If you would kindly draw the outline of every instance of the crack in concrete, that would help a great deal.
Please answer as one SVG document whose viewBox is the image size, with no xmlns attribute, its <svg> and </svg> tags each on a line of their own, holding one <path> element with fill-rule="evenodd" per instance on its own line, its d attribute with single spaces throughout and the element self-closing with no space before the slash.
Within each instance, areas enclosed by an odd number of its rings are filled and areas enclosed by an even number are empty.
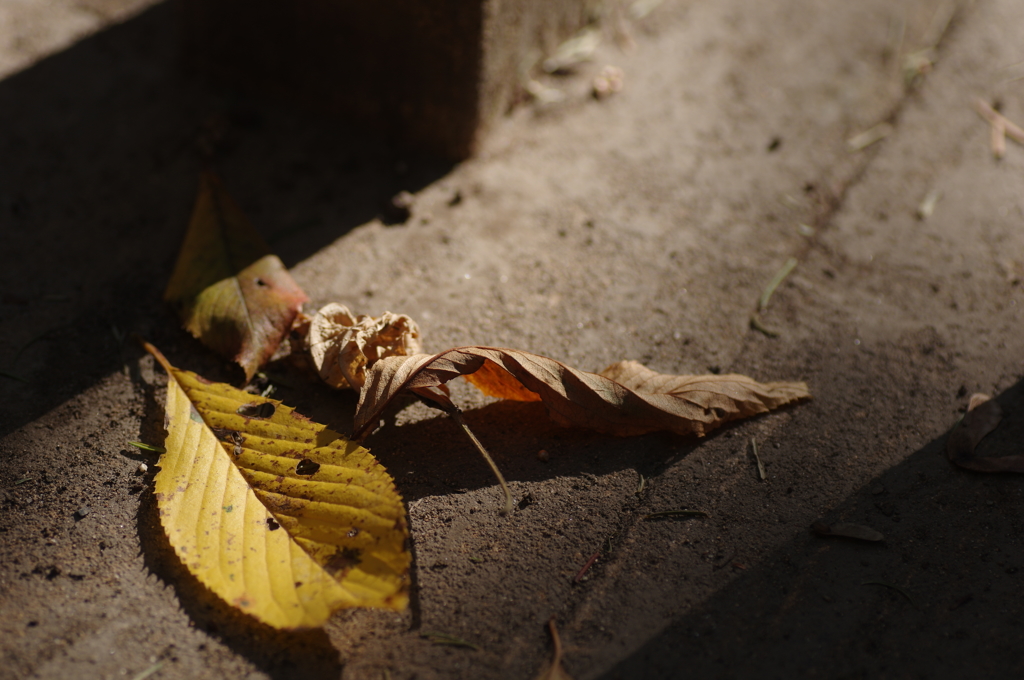
<svg viewBox="0 0 1024 680">
<path fill-rule="evenodd" d="M 828 170 L 822 172 L 817 181 L 809 183 L 807 187 L 813 187 L 818 204 L 810 224 L 815 231 L 793 255 L 800 261 L 804 260 L 812 250 L 819 250 L 829 258 L 834 258 L 838 255 L 822 243 L 820 237 L 822 232 L 845 206 L 850 190 L 860 184 L 875 160 L 885 147 L 883 139 L 869 147 L 852 153 L 862 153 L 862 158 L 846 178 L 831 182 L 827 180 Z M 951 0 L 937 7 L 932 24 L 940 26 L 931 44 L 911 54 L 918 54 L 930 50 L 936 57 L 944 51 L 951 37 L 961 26 L 972 2 L 960 3 Z M 899 133 L 899 122 L 909 103 L 920 96 L 926 76 L 921 73 L 916 79 L 904 84 L 903 94 L 895 100 L 887 114 L 878 120 L 876 125 L 887 124 L 893 129 L 885 138 L 889 140 Z M 951 13 L 943 22 L 937 20 L 944 11 Z M 937 62 L 938 58 L 931 58 L 930 64 Z M 825 187 L 825 192 L 820 191 L 817 187 Z M 899 59 L 908 55 L 897 55 Z"/>
</svg>

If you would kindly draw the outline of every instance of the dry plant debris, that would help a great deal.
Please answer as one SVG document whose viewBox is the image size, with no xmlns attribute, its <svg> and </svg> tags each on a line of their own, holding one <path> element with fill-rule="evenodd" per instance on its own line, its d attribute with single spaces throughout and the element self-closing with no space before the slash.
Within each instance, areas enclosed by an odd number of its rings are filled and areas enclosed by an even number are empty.
<svg viewBox="0 0 1024 680">
<path fill-rule="evenodd" d="M 904 589 L 892 583 L 881 581 L 865 581 L 860 585 L 871 586 L 878 586 L 890 589 L 898 593 L 902 596 L 916 609 L 920 609 L 912 596 Z"/>
<path fill-rule="evenodd" d="M 695 510 L 680 509 L 676 510 L 661 511 L 644 515 L 643 520 L 654 520 L 670 518 L 683 518 L 694 517 L 707 518 L 708 514 L 703 511 Z"/>
<path fill-rule="evenodd" d="M 755 438 L 751 436 L 751 448 L 753 457 L 754 457 L 758 472 L 758 476 L 761 481 L 765 481 L 767 479 L 766 470 L 762 460 L 759 454 L 757 443 Z"/>
<path fill-rule="evenodd" d="M 199 193 L 180 253 L 164 296 L 177 310 L 185 328 L 214 351 L 238 363 L 244 369 L 247 381 L 271 358 L 288 332 L 307 297 L 278 258 L 249 223 L 212 172 L 202 174 Z"/>
<path fill-rule="evenodd" d="M 366 435 L 396 395 L 406 389 L 430 400 L 449 413 L 457 410 L 443 390 L 445 383 L 461 375 L 488 396 L 510 400 L 543 402 L 552 418 L 560 424 L 623 436 L 667 430 L 678 434 L 702 436 L 728 421 L 766 412 L 810 397 L 806 384 L 799 382 L 759 383 L 743 375 L 717 375 L 689 376 L 660 374 L 632 361 L 617 362 L 598 374 L 581 371 L 549 358 L 516 350 L 485 347 L 460 347 L 436 354 L 386 358 L 371 365 L 354 417 L 354 436 L 358 439 Z"/>
<path fill-rule="evenodd" d="M 571 676 L 567 673 L 562 665 L 563 647 L 557 629 L 554 616 L 548 621 L 548 628 L 551 636 L 554 649 L 551 660 L 537 677 L 536 680 L 572 680 Z"/>
<path fill-rule="evenodd" d="M 169 375 L 166 411 L 168 431 L 155 482 L 161 521 L 172 546 L 187 568 L 219 598 L 278 629 L 321 626 L 334 610 L 346 607 L 404 608 L 408 601 L 408 534 L 404 507 L 390 476 L 366 450 L 269 398 L 270 388 L 257 396 L 173 367 L 157 349 L 143 343 Z M 328 304 L 310 318 L 299 309 L 307 297 L 245 219 L 215 176 L 206 172 L 179 258 L 165 297 L 178 308 L 186 328 L 209 347 L 242 365 L 247 381 L 276 353 L 304 351 L 326 384 L 361 392 L 354 420 L 355 438 L 366 437 L 398 394 L 407 390 L 449 413 L 489 463 L 505 494 L 503 513 L 511 511 L 514 500 L 497 467 L 451 401 L 446 384 L 460 375 L 492 398 L 542 402 L 557 423 L 624 437 L 662 430 L 700 437 L 729 421 L 766 412 L 811 397 L 803 382 L 759 383 L 743 375 L 664 375 L 629 360 L 613 364 L 598 374 L 578 370 L 549 358 L 517 350 L 475 346 L 450 349 L 434 355 L 422 353 L 418 325 L 407 316 L 386 312 L 379 318 L 355 314 L 342 304 Z M 672 510 L 644 518 L 707 516 L 700 511 Z M 795 259 L 775 279 L 758 306 L 763 310 L 773 289 L 795 265 Z M 465 643 L 447 637 L 443 644 Z M 597 552 L 578 577 L 595 562 Z"/>
<path fill-rule="evenodd" d="M 166 452 L 165 448 L 161 446 L 156 446 L 147 444 L 140 442 L 136 442 L 132 441 L 127 443 L 136 448 L 143 450 L 157 453 L 161 454 Z"/>
<path fill-rule="evenodd" d="M 552 55 L 543 61 L 542 66 L 544 71 L 550 74 L 568 71 L 593 58 L 594 53 L 602 40 L 601 30 L 593 26 L 588 26 L 580 31 L 572 38 L 560 44 Z"/>
<path fill-rule="evenodd" d="M 750 327 L 770 337 L 778 337 L 781 333 L 764 325 L 761 316 L 767 309 L 769 301 L 777 288 L 792 272 L 798 264 L 798 260 L 790 256 L 763 291 L 757 302 L 757 310 L 750 315 Z"/>
<path fill-rule="evenodd" d="M 437 645 L 460 647 L 472 649 L 478 651 L 481 649 L 479 646 L 454 635 L 438 632 L 421 632 L 420 636 Z"/>
<path fill-rule="evenodd" d="M 888 137 L 893 131 L 893 126 L 886 122 L 882 122 L 852 137 L 847 140 L 847 146 L 850 152 L 858 152 Z"/>
<path fill-rule="evenodd" d="M 997 427 L 1002 418 L 1002 410 L 998 403 L 987 395 L 978 393 L 971 396 L 967 411 L 951 432 L 947 441 L 947 455 L 952 462 L 961 467 L 979 472 L 1011 472 L 1024 473 L 1024 455 L 1020 454 L 1004 456 L 977 456 L 974 451 L 982 439 Z"/>
<path fill-rule="evenodd" d="M 594 78 L 592 84 L 592 92 L 595 98 L 602 99 L 622 91 L 624 84 L 624 74 L 621 68 L 610 65 L 606 65 Z"/>
<path fill-rule="evenodd" d="M 577 573 L 573 579 L 573 583 L 579 584 L 592 566 L 597 562 L 602 552 L 599 550 L 592 554 Z"/>
<path fill-rule="evenodd" d="M 975 109 L 983 119 L 990 123 L 991 129 L 990 145 L 993 155 L 996 159 L 1000 159 L 1006 154 L 1006 145 L 1005 140 L 1007 136 L 1019 143 L 1024 144 L 1024 129 L 1009 120 L 982 99 L 978 98 L 974 101 Z"/>
<path fill-rule="evenodd" d="M 280 404 L 172 367 L 159 351 L 147 343 L 146 348 L 168 372 L 166 451 L 160 458 L 155 487 L 161 523 L 174 551 L 192 574 L 222 600 L 273 627 L 290 629 L 320 626 L 338 609 L 349 607 L 375 607 L 400 610 L 407 606 L 410 555 L 405 546 L 408 534 L 403 503 L 390 476 L 365 449 Z"/>
<path fill-rule="evenodd" d="M 386 312 L 379 318 L 353 314 L 346 306 L 336 303 L 331 303 L 320 309 L 311 321 L 307 338 L 307 347 L 321 378 L 332 387 L 361 389 L 365 382 L 366 366 L 389 356 L 404 356 L 422 352 L 418 325 L 408 316 Z"/>
<path fill-rule="evenodd" d="M 871 542 L 879 542 L 884 540 L 884 535 L 876 530 L 866 526 L 852 523 L 838 522 L 830 525 L 822 521 L 816 521 L 811 525 L 811 529 L 820 536 L 828 536 L 849 538 Z"/>
<path fill-rule="evenodd" d="M 916 211 L 916 217 L 921 221 L 928 219 L 934 212 L 936 206 L 942 195 L 940 189 L 933 189 L 926 194 Z"/>
<path fill-rule="evenodd" d="M 525 91 L 535 100 L 542 105 L 554 104 L 563 101 L 566 97 L 565 92 L 557 88 L 550 87 L 538 80 L 531 78 L 524 78 L 523 85 Z"/>
<path fill-rule="evenodd" d="M 165 661 L 158 661 L 134 676 L 133 676 L 132 680 L 144 680 L 157 672 L 165 665 Z"/>
</svg>

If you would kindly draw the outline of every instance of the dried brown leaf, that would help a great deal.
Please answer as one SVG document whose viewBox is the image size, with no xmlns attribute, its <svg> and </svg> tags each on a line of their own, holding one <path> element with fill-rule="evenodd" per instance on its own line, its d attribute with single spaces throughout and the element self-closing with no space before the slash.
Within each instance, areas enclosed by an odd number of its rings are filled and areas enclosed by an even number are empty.
<svg viewBox="0 0 1024 680">
<path fill-rule="evenodd" d="M 1024 473 L 1024 455 L 1018 455 L 983 457 L 975 454 L 976 447 L 984 437 L 997 427 L 1002 418 L 1002 410 L 998 403 L 987 395 L 978 393 L 971 396 L 968 409 L 961 421 L 955 426 L 947 441 L 947 455 L 951 461 L 963 468 L 984 472 L 1011 472 Z"/>
<path fill-rule="evenodd" d="M 460 347 L 432 355 L 384 358 L 369 369 L 355 417 L 355 437 L 364 436 L 396 394 L 405 388 L 439 402 L 445 409 L 455 408 L 436 390 L 460 374 L 486 394 L 499 398 L 523 401 L 543 401 L 553 419 L 561 424 L 622 436 L 661 431 L 702 436 L 728 421 L 770 411 L 780 406 L 811 397 L 805 384 L 795 382 L 762 384 L 742 375 L 681 376 L 660 374 L 630 360 L 611 365 L 599 374 L 580 371 L 549 358 L 516 350 L 485 347 Z"/>
<path fill-rule="evenodd" d="M 219 179 L 211 171 L 202 175 L 198 195 L 182 247 L 164 297 L 177 311 L 185 328 L 214 351 L 237 362 L 245 372 L 247 380 L 274 355 L 307 297 L 227 193 Z"/>
<path fill-rule="evenodd" d="M 367 367 L 385 357 L 418 354 L 421 350 L 418 326 L 410 317 L 387 312 L 378 318 L 362 315 L 355 316 L 346 306 L 336 303 L 331 303 L 322 308 L 312 319 L 307 337 L 307 346 L 314 363 L 322 379 L 333 387 L 359 389 L 364 385 Z"/>
</svg>

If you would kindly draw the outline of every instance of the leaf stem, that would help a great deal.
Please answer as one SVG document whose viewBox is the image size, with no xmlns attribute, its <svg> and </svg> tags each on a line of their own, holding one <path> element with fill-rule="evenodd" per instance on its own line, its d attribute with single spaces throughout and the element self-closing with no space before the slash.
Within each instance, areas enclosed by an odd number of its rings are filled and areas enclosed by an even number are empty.
<svg viewBox="0 0 1024 680">
<path fill-rule="evenodd" d="M 750 315 L 750 324 L 751 328 L 758 331 L 771 338 L 779 337 L 780 333 L 777 331 L 764 325 L 758 313 L 755 312 Z"/>
<path fill-rule="evenodd" d="M 512 510 L 513 504 L 513 499 L 511 493 L 501 472 L 490 455 L 481 443 L 469 428 L 462 416 L 462 411 L 457 408 L 453 411 L 449 411 L 449 414 L 471 440 L 490 467 L 500 485 L 504 495 L 504 507 L 499 511 L 501 515 L 506 515 Z"/>
<path fill-rule="evenodd" d="M 481 649 L 478 645 L 474 644 L 454 635 L 438 632 L 421 632 L 420 637 L 426 639 L 435 644 L 469 648 L 478 651 Z"/>
<path fill-rule="evenodd" d="M 169 377 L 173 376 L 173 367 L 163 354 L 154 346 L 136 334 L 132 335 L 142 346 L 163 368 Z"/>
<path fill-rule="evenodd" d="M 160 670 L 164 666 L 165 662 L 163 661 L 159 661 L 134 676 L 132 680 L 145 680 Z"/>
<path fill-rule="evenodd" d="M 552 667 L 556 667 L 560 664 L 563 653 L 562 644 L 557 629 L 555 616 L 552 616 L 548 622 L 548 627 L 552 640 L 554 648 L 552 662 Z"/>
<path fill-rule="evenodd" d="M 775 290 L 792 271 L 798 263 L 796 259 L 791 257 L 786 262 L 782 268 L 777 272 L 775 276 L 764 290 L 758 301 L 758 312 L 764 312 L 768 305 L 770 299 Z"/>
<path fill-rule="evenodd" d="M 696 510 L 667 510 L 669 511 L 664 511 L 647 514 L 641 519 L 650 520 L 671 517 L 702 517 L 707 518 L 708 516 L 707 512 Z"/>
<path fill-rule="evenodd" d="M 896 585 L 888 582 L 880 581 L 864 581 L 861 585 L 881 586 L 895 591 L 901 595 L 916 609 L 920 609 L 915 601 L 907 591 Z"/>
<path fill-rule="evenodd" d="M 759 478 L 762 481 L 767 480 L 765 467 L 759 455 L 756 439 L 757 438 L 751 437 L 751 443 L 753 455 L 757 466 Z"/>
</svg>

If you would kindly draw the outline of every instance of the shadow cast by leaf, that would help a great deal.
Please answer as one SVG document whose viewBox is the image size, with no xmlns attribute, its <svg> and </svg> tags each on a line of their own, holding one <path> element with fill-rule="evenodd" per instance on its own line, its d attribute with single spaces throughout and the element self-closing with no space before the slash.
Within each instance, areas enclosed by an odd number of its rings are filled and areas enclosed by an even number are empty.
<svg viewBox="0 0 1024 680">
<path fill-rule="evenodd" d="M 656 477 L 663 469 L 684 457 L 709 438 L 697 439 L 666 433 L 656 433 L 632 437 L 615 437 L 562 427 L 553 422 L 542 404 L 500 401 L 464 413 L 465 420 L 488 449 L 509 482 L 534 482 L 557 477 L 570 477 L 585 474 L 598 476 L 625 469 L 635 469 L 646 478 Z M 388 424 L 363 442 L 390 472 L 406 501 L 493 486 L 496 481 L 479 454 L 454 423 L 439 413 L 438 417 L 403 425 Z M 718 432 L 728 432 L 731 428 L 726 426 Z"/>
</svg>

